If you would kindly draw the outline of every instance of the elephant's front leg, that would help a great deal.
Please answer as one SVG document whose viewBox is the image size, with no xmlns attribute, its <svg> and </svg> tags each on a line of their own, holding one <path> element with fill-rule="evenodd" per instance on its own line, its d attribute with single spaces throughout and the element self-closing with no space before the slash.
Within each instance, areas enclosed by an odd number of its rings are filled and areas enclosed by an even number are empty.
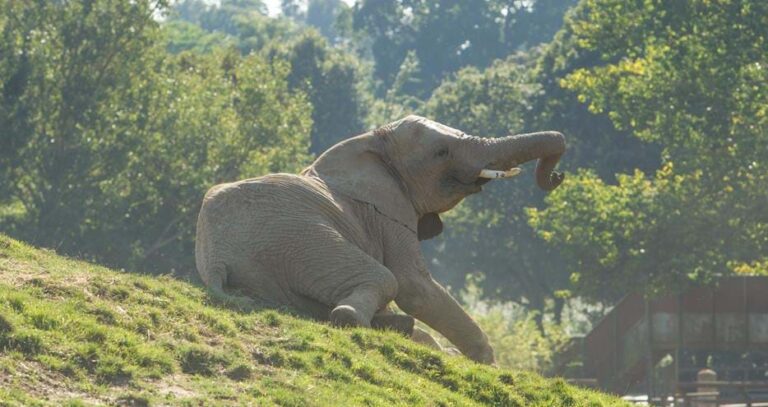
<svg viewBox="0 0 768 407">
<path fill-rule="evenodd" d="M 415 326 L 415 320 L 411 315 L 397 314 L 387 307 L 383 310 L 379 311 L 374 317 L 371 323 L 372 327 L 378 329 L 387 329 L 396 331 L 410 337 L 413 341 L 441 351 L 445 350 L 434 337 L 424 330 Z"/>
<path fill-rule="evenodd" d="M 414 327 L 411 337 L 412 340 L 437 350 L 446 351 L 435 338 L 426 331 L 418 327 Z"/>
<path fill-rule="evenodd" d="M 402 310 L 420 320 L 439 332 L 459 348 L 462 353 L 473 360 L 484 363 L 491 364 L 495 362 L 493 351 L 484 332 L 448 292 L 428 275 L 419 274 L 415 276 L 409 276 L 400 280 L 398 294 L 395 301 Z"/>
<path fill-rule="evenodd" d="M 465 312 L 457 301 L 438 283 L 431 278 L 422 257 L 418 239 L 401 228 L 392 230 L 385 246 L 385 261 L 387 266 L 394 274 L 398 282 L 398 291 L 394 301 L 406 313 L 422 321 L 443 335 L 456 346 L 463 354 L 476 361 L 490 364 L 494 363 L 493 351 L 485 334 L 470 316 Z"/>
</svg>

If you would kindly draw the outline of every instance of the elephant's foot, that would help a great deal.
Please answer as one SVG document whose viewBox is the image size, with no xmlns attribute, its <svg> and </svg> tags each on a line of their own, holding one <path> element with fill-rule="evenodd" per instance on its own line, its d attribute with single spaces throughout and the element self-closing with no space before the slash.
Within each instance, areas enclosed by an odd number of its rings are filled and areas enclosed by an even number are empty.
<svg viewBox="0 0 768 407">
<path fill-rule="evenodd" d="M 489 344 L 485 343 L 477 347 L 463 352 L 462 353 L 469 358 L 477 362 L 491 365 L 495 365 L 495 359 L 494 352 L 492 348 Z"/>
<path fill-rule="evenodd" d="M 346 305 L 339 305 L 331 311 L 330 318 L 331 323 L 335 326 L 342 327 L 354 327 L 363 326 L 367 327 L 370 326 L 369 322 L 364 319 L 357 310 L 355 310 L 352 306 Z"/>
<path fill-rule="evenodd" d="M 458 349 L 452 346 L 443 346 L 430 334 L 424 330 L 415 326 L 413 332 L 411 336 L 411 340 L 418 343 L 422 344 L 451 356 L 460 356 L 463 354 Z M 490 356 L 490 361 L 486 362 L 487 363 L 493 364 L 493 355 Z"/>
<path fill-rule="evenodd" d="M 208 290 L 209 298 L 215 302 L 230 308 L 233 308 L 239 311 L 251 311 L 257 307 L 257 302 L 253 299 L 245 296 L 237 295 L 233 295 L 224 291 L 223 289 L 211 287 Z"/>
<path fill-rule="evenodd" d="M 437 341 L 434 337 L 424 330 L 415 326 L 411 335 L 411 339 L 415 342 L 422 344 L 437 350 L 443 350 L 443 348 Z"/>
<path fill-rule="evenodd" d="M 407 336 L 411 336 L 414 331 L 414 326 L 415 322 L 414 318 L 408 315 L 394 314 L 376 314 L 371 321 L 371 326 L 375 329 L 387 329 L 395 331 Z"/>
</svg>

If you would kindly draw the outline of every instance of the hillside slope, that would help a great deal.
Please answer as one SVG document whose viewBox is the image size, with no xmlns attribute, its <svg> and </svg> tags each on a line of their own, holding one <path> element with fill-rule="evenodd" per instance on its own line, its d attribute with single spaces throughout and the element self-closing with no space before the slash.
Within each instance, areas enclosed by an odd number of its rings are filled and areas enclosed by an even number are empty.
<svg viewBox="0 0 768 407">
<path fill-rule="evenodd" d="M 547 380 L 533 374 L 507 371 L 477 365 L 461 357 L 448 357 L 414 344 L 396 334 L 361 330 L 340 330 L 273 310 L 242 311 L 232 305 L 210 300 L 203 288 L 170 278 L 129 274 L 59 257 L 50 251 L 34 249 L 0 234 L 0 405 L 79 405 L 102 404 L 135 405 L 357 405 L 568 405 L 613 405 L 621 402 L 605 395 L 573 387 L 560 380 Z"/>
</svg>

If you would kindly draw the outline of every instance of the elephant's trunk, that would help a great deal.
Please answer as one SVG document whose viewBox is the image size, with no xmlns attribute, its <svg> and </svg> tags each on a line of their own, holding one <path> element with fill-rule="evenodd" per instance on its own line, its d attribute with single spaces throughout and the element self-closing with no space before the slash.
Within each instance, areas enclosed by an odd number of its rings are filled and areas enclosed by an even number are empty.
<svg viewBox="0 0 768 407">
<path fill-rule="evenodd" d="M 491 140 L 485 147 L 490 164 L 494 169 L 506 170 L 534 159 L 538 159 L 535 174 L 537 184 L 542 190 L 549 191 L 555 189 L 563 181 L 563 174 L 553 171 L 565 149 L 565 138 L 561 133 L 549 131 L 503 137 Z"/>
</svg>

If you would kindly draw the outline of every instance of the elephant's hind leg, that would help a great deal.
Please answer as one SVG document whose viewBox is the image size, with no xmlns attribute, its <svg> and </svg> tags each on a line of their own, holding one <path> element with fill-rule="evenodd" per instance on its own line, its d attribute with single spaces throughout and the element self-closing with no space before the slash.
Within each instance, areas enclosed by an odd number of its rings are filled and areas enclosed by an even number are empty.
<svg viewBox="0 0 768 407">
<path fill-rule="evenodd" d="M 238 295 L 228 292 L 225 289 L 227 281 L 227 270 L 226 266 L 222 265 L 219 270 L 210 270 L 212 271 L 204 282 L 208 288 L 208 292 L 211 298 L 218 303 L 224 304 L 242 310 L 250 310 L 256 307 L 256 303 L 253 299 L 246 296 Z"/>
<path fill-rule="evenodd" d="M 359 326 L 370 327 L 374 314 L 394 299 L 397 293 L 397 281 L 388 269 L 343 237 L 334 229 L 325 225 L 314 225 L 302 231 L 304 238 L 301 245 L 294 245 L 290 255 L 294 275 L 290 277 L 291 288 L 301 294 L 327 305 L 331 310 L 329 317 L 332 324 L 339 326 Z"/>
<path fill-rule="evenodd" d="M 371 327 L 371 323 L 376 313 L 381 307 L 390 302 L 396 293 L 396 282 L 394 278 L 388 270 L 367 270 L 361 270 L 362 274 L 367 274 L 369 281 L 352 288 L 351 293 L 340 300 L 330 314 L 331 323 L 337 326 L 358 326 Z M 384 271 L 389 275 L 384 274 Z"/>
</svg>

